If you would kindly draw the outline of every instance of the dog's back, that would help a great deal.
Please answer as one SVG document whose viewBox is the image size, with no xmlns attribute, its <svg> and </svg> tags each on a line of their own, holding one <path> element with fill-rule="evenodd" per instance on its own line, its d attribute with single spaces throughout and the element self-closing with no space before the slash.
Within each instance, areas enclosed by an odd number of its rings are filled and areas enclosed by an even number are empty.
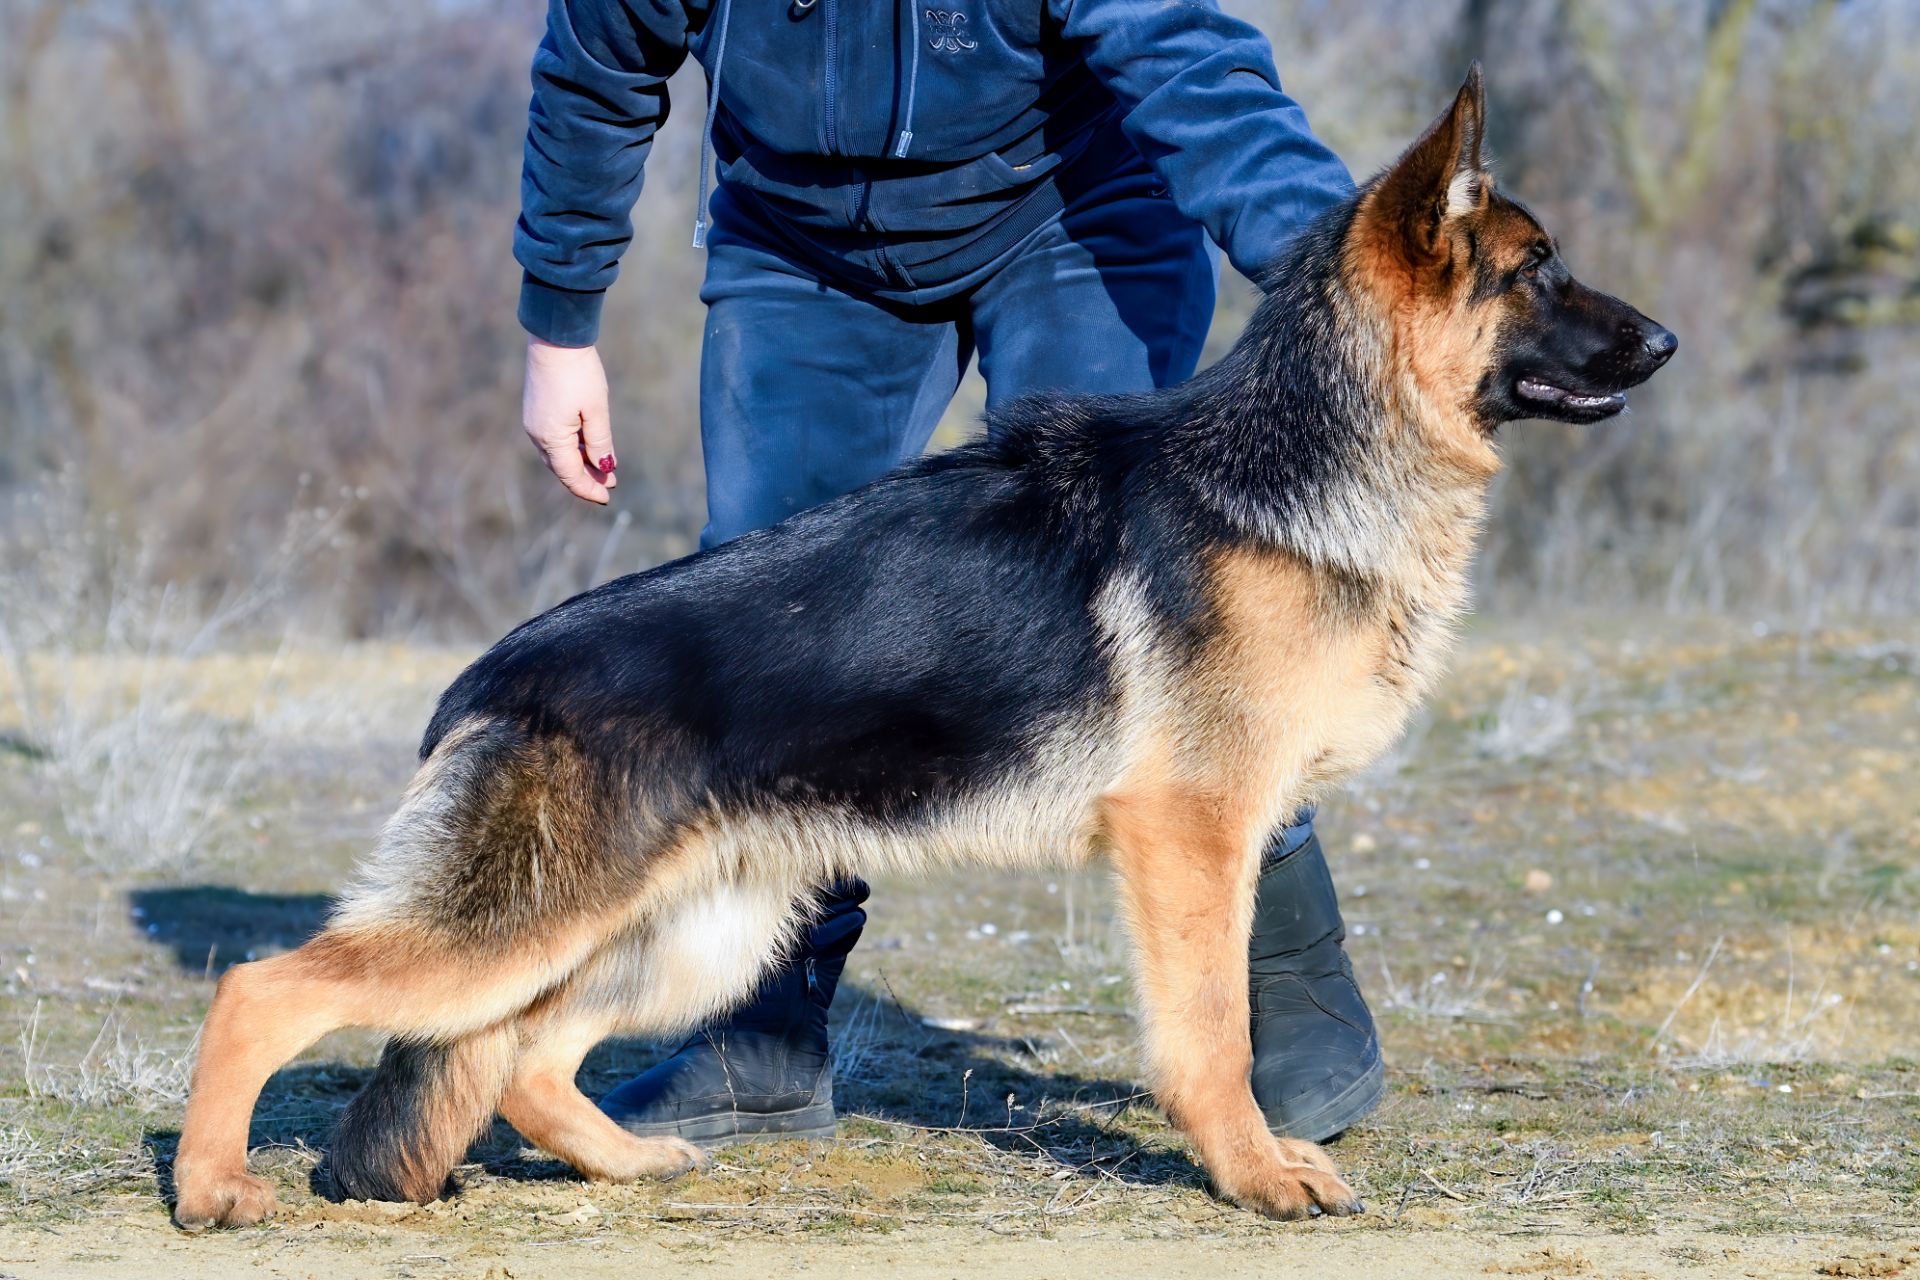
<svg viewBox="0 0 1920 1280">
<path fill-rule="evenodd" d="M 594 764 L 597 806 L 628 833 L 609 855 L 647 857 L 689 824 L 807 809 L 834 823 L 903 835 L 940 824 L 943 812 L 1053 766 L 1062 734 L 1091 738 L 1113 692 L 1098 599 L 1129 564 L 1116 489 L 1083 486 L 1070 496 L 1026 440 L 963 450 L 922 464 L 776 527 L 581 595 L 519 628 L 472 665 L 444 694 L 422 746 L 427 769 L 446 742 L 471 739 L 477 725 L 506 726 L 526 739 L 557 742 Z"/>
</svg>

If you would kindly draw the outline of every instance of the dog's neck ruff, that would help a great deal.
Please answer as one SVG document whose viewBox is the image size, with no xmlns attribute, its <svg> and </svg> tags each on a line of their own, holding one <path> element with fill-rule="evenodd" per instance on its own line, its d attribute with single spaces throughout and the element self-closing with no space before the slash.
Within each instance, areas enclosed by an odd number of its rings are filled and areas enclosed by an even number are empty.
<svg viewBox="0 0 1920 1280">
<path fill-rule="evenodd" d="M 1231 353 L 1197 379 L 1186 439 L 1175 445 L 1183 464 L 1205 477 L 1197 491 L 1239 532 L 1343 578 L 1380 583 L 1427 575 L 1470 552 L 1483 517 L 1488 468 L 1445 456 L 1433 442 L 1432 420 L 1446 411 L 1426 398 L 1393 358 L 1389 317 L 1345 282 L 1340 251 L 1347 223 L 1332 220 L 1310 230 L 1267 281 L 1265 298 Z"/>
</svg>

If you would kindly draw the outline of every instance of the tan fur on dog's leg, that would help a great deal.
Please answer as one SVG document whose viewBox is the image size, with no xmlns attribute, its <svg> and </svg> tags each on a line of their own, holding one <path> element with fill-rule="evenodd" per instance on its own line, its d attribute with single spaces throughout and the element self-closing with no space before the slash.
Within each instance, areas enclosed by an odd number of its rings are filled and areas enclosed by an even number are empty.
<svg viewBox="0 0 1920 1280">
<path fill-rule="evenodd" d="M 270 1184 L 246 1173 L 249 1125 L 259 1092 L 271 1075 L 290 1059 L 344 1022 L 326 984 L 316 977 L 305 949 L 231 969 L 222 977 L 204 1027 L 192 1079 L 189 1104 L 174 1165 L 177 1223 L 186 1230 L 249 1225 L 263 1219 L 275 1206 Z"/>
<path fill-rule="evenodd" d="M 1156 1096 L 1172 1120 L 1188 1137 L 1223 1197 L 1278 1218 L 1304 1217 L 1315 1204 L 1330 1215 L 1356 1212 L 1361 1204 L 1319 1149 L 1304 1143 L 1284 1145 L 1268 1131 L 1250 1089 L 1251 1052 L 1246 964 L 1257 856 L 1221 799 L 1175 782 L 1151 783 L 1108 798 L 1104 815 L 1136 948 L 1147 1057 Z"/>
<path fill-rule="evenodd" d="M 1291 1163 L 1305 1164 L 1337 1177 L 1340 1171 L 1327 1151 L 1316 1143 L 1295 1138 L 1276 1138 L 1283 1158 Z"/>
<path fill-rule="evenodd" d="M 245 1174 L 249 1123 L 259 1092 L 272 1073 L 323 1035 L 348 1025 L 408 1033 L 427 1029 L 444 1038 L 464 1036 L 521 1009 L 576 961 L 563 954 L 582 950 L 598 925 L 590 922 L 571 932 L 542 940 L 545 950 L 522 946 L 481 960 L 410 926 L 330 929 L 289 954 L 235 967 L 222 978 L 203 1031 L 175 1166 L 176 1220 L 186 1230 L 253 1224 L 272 1210 L 274 1199 L 266 1183 Z"/>
<path fill-rule="evenodd" d="M 641 1138 L 620 1128 L 578 1089 L 574 1079 L 586 1052 L 617 1028 L 610 1018 L 571 1013 L 562 1006 L 529 1014 L 523 1022 L 521 1056 L 500 1107 L 502 1116 L 532 1144 L 566 1161 L 587 1179 L 616 1182 L 673 1178 L 705 1162 L 704 1153 L 690 1143 L 674 1137 Z"/>
</svg>

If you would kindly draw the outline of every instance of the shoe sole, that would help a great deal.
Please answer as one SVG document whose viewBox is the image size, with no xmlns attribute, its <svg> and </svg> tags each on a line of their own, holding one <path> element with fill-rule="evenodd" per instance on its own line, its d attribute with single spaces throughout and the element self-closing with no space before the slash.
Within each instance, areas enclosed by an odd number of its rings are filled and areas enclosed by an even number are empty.
<svg viewBox="0 0 1920 1280">
<path fill-rule="evenodd" d="M 639 1137 L 677 1137 L 707 1150 L 750 1141 L 779 1140 L 831 1139 L 836 1135 L 836 1115 L 831 1101 L 822 1101 L 794 1110 L 770 1113 L 721 1112 L 682 1120 L 661 1122 L 615 1121 L 624 1131 Z"/>
<path fill-rule="evenodd" d="M 706 1149 L 759 1140 L 791 1140 L 830 1139 L 836 1136 L 837 1117 L 831 1101 L 822 1101 L 803 1108 L 775 1113 L 722 1112 L 683 1120 L 662 1122 L 615 1121 L 624 1131 L 639 1137 L 672 1136 Z M 1384 1066 L 1376 1044 L 1365 1072 L 1339 1093 L 1306 1114 L 1277 1124 L 1268 1116 L 1270 1130 L 1278 1136 L 1323 1143 L 1337 1139 L 1377 1107 L 1385 1093 Z"/>
<path fill-rule="evenodd" d="M 1319 1143 L 1333 1142 L 1375 1109 L 1385 1094 L 1384 1065 L 1376 1042 L 1370 1049 L 1370 1060 L 1362 1075 L 1341 1091 L 1304 1114 L 1278 1121 L 1269 1113 L 1266 1118 L 1270 1129 L 1275 1135 Z"/>
</svg>

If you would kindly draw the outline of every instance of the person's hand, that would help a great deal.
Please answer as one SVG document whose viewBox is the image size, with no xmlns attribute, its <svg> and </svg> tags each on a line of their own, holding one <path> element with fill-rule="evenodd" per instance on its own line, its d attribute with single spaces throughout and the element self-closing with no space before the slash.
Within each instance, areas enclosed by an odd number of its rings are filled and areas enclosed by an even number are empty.
<svg viewBox="0 0 1920 1280">
<path fill-rule="evenodd" d="M 523 400 L 523 426 L 552 472 L 571 493 L 584 500 L 605 505 L 609 500 L 609 490 L 617 485 L 606 376 L 596 347 L 566 348 L 533 338 L 529 339 Z"/>
</svg>

